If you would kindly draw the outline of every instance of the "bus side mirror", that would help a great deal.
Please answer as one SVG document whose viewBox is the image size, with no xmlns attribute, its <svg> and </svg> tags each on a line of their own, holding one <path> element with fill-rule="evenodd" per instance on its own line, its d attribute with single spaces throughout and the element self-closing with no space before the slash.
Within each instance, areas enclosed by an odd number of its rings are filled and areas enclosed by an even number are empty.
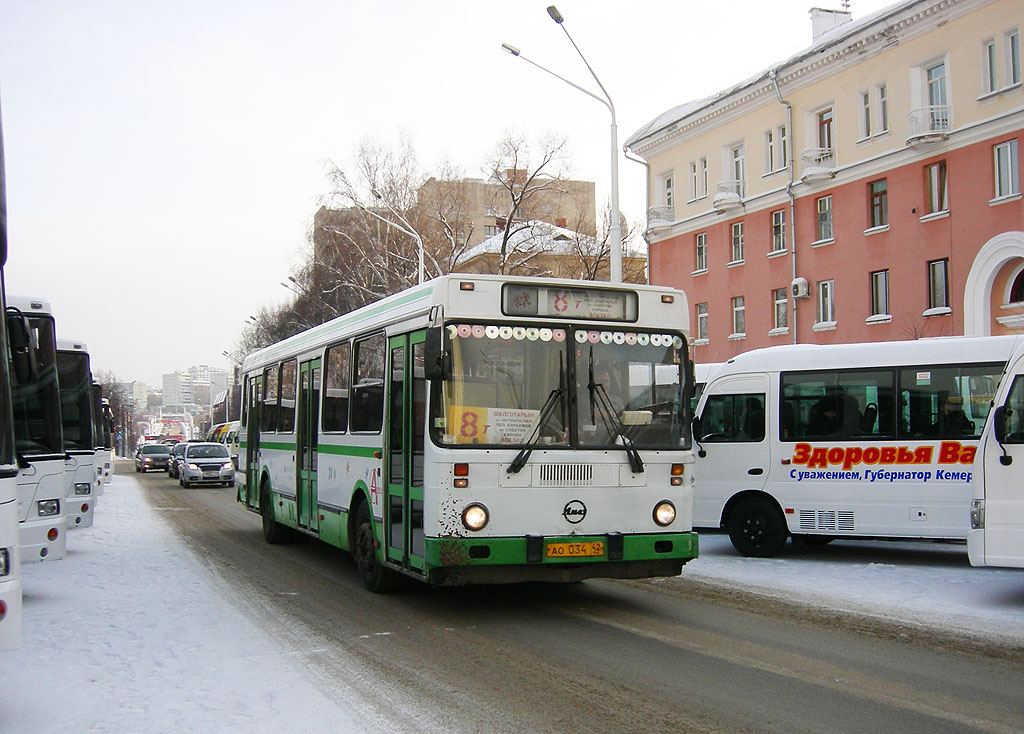
<svg viewBox="0 0 1024 734">
<path fill-rule="evenodd" d="M 993 428 L 995 437 L 998 443 L 1003 444 L 1006 438 L 1006 421 L 1008 417 L 1008 409 L 1004 404 L 995 408 L 993 416 Z"/>
<path fill-rule="evenodd" d="M 437 327 L 431 327 L 426 330 L 424 346 L 424 375 L 427 380 L 444 380 L 451 377 L 451 360 L 450 355 L 445 349 L 444 326 Z"/>
<path fill-rule="evenodd" d="M 698 457 L 702 458 L 706 457 L 706 450 L 701 446 L 700 437 L 703 433 L 701 426 L 701 421 L 700 416 L 695 415 L 692 419 L 691 426 L 693 441 L 698 445 Z"/>
<path fill-rule="evenodd" d="M 36 373 L 34 367 L 29 328 L 26 320 L 19 312 L 9 311 L 6 315 L 6 321 L 11 357 L 11 363 L 16 380 L 20 384 L 26 384 L 32 381 Z"/>
</svg>

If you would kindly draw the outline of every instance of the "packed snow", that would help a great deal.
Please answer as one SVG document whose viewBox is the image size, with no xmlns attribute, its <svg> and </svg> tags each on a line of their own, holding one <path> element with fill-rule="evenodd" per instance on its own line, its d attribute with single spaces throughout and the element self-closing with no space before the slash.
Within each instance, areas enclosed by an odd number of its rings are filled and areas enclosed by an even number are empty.
<svg viewBox="0 0 1024 734">
<path fill-rule="evenodd" d="M 161 516 L 146 503 L 133 476 L 116 475 L 99 505 L 94 527 L 72 532 L 65 561 L 24 565 L 24 639 L 22 649 L 0 653 L 5 682 L 0 691 L 0 732 L 172 731 L 296 731 L 318 729 L 328 720 L 335 730 L 364 730 L 354 711 L 320 693 L 293 656 L 232 603 L 215 578 L 176 537 Z M 701 534 L 701 557 L 684 568 L 683 576 L 668 583 L 679 584 L 695 579 L 800 601 L 816 606 L 1021 645 L 1024 641 L 1024 570 L 970 568 L 964 545 L 897 542 L 837 541 L 825 547 L 789 546 L 775 559 L 742 558 L 735 553 L 724 533 Z"/>
</svg>

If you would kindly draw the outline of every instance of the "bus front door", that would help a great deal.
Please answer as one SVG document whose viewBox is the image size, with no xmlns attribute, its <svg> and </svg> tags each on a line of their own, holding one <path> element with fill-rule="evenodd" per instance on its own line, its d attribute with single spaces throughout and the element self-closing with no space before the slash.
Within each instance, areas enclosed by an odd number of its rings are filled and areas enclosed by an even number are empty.
<svg viewBox="0 0 1024 734">
<path fill-rule="evenodd" d="M 388 392 L 386 484 L 385 527 L 387 558 L 408 570 L 424 572 L 423 485 L 423 455 L 425 438 L 426 384 L 424 377 L 424 331 L 390 338 L 390 364 Z"/>
<path fill-rule="evenodd" d="M 256 507 L 258 503 L 260 468 L 259 445 L 262 397 L 262 375 L 255 375 L 248 378 L 245 445 L 245 476 L 246 504 L 250 507 Z"/>
<path fill-rule="evenodd" d="M 317 449 L 319 428 L 318 423 L 320 395 L 321 364 L 319 359 L 300 363 L 296 448 L 298 526 L 318 533 L 319 521 L 317 506 Z"/>
</svg>

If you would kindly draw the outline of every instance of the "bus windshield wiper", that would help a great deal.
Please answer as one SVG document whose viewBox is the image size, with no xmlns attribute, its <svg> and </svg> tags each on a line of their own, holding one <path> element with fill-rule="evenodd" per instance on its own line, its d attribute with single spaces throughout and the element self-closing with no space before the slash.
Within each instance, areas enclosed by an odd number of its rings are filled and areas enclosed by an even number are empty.
<svg viewBox="0 0 1024 734">
<path fill-rule="evenodd" d="M 627 456 L 632 472 L 636 474 L 644 472 L 644 464 L 632 441 L 627 434 L 603 384 L 596 382 L 594 377 L 593 348 L 591 346 L 588 376 L 588 389 L 590 397 L 591 420 L 593 424 L 595 408 L 609 434 L 615 436 L 621 440 L 623 448 Z"/>
<path fill-rule="evenodd" d="M 526 463 L 539 440 L 541 431 L 557 405 L 562 407 L 562 426 L 565 426 L 564 415 L 564 397 L 567 392 L 565 381 L 565 372 L 561 352 L 559 358 L 559 386 L 551 391 L 540 411 L 538 421 L 521 449 L 506 470 L 508 474 L 518 473 Z"/>
</svg>

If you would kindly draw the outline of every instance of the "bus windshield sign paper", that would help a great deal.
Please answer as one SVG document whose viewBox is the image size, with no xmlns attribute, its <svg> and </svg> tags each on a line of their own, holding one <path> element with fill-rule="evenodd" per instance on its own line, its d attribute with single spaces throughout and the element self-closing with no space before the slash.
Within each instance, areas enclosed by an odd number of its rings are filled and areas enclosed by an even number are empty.
<svg viewBox="0 0 1024 734">
<path fill-rule="evenodd" d="M 536 316 L 623 321 L 636 321 L 637 297 L 635 292 L 595 289 L 527 286 L 509 284 L 503 288 L 503 311 L 508 316 Z"/>
</svg>

